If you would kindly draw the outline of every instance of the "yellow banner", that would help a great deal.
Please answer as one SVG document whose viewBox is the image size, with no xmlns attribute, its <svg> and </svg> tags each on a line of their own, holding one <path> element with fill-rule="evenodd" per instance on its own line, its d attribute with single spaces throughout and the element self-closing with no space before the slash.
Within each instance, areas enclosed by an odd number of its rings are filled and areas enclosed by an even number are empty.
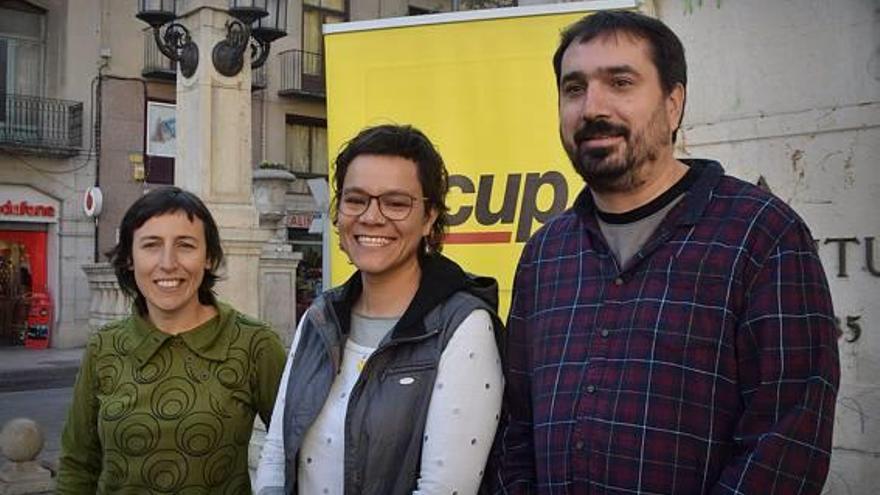
<svg viewBox="0 0 880 495">
<path fill-rule="evenodd" d="M 325 37 L 328 104 L 328 137 L 331 162 L 344 143 L 366 126 L 389 123 L 413 125 L 425 132 L 438 148 L 449 170 L 451 227 L 443 252 L 470 272 L 494 277 L 499 281 L 502 318 L 506 317 L 515 269 L 524 241 L 551 216 L 569 206 L 583 186 L 583 180 L 575 173 L 558 140 L 557 95 L 551 60 L 562 28 L 583 16 L 587 10 L 576 12 L 548 13 L 499 18 L 455 20 L 454 15 L 432 16 L 449 22 L 392 27 L 375 22 L 372 29 L 336 31 L 338 24 Z M 331 239 L 331 281 L 334 286 L 344 282 L 353 271 L 333 232 Z"/>
</svg>

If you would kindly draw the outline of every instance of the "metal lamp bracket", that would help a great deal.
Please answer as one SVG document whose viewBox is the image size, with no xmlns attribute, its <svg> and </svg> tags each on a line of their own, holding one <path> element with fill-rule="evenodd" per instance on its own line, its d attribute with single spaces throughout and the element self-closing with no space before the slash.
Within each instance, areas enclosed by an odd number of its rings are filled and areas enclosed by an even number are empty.
<svg viewBox="0 0 880 495">
<path fill-rule="evenodd" d="M 269 55 L 271 42 L 260 39 L 256 39 L 251 45 L 251 65 L 252 69 L 256 69 L 264 65 Z"/>
<path fill-rule="evenodd" d="M 153 26 L 153 31 L 156 44 L 162 54 L 171 60 L 178 63 L 183 76 L 188 78 L 193 76 L 198 66 L 199 59 L 198 48 L 195 42 L 193 42 L 190 33 L 186 27 L 178 23 L 171 23 L 166 26 L 163 32 L 159 26 Z"/>
<path fill-rule="evenodd" d="M 218 42 L 214 47 L 212 51 L 212 58 L 215 69 L 221 74 L 228 77 L 232 77 L 239 73 L 243 66 L 243 55 L 248 46 L 248 42 L 251 35 L 250 27 L 237 20 L 233 20 L 226 23 L 227 34 L 225 39 Z"/>
</svg>

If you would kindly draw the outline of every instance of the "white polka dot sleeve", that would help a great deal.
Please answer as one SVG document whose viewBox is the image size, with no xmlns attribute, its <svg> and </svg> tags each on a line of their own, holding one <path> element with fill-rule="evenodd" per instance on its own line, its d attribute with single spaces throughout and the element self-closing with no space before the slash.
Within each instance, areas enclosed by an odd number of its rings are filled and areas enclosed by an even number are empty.
<svg viewBox="0 0 880 495">
<path fill-rule="evenodd" d="M 300 340 L 301 328 L 305 318 L 303 317 L 298 326 L 289 352 L 288 357 L 281 379 L 269 427 L 261 452 L 254 484 L 254 492 L 258 495 L 268 495 L 283 494 L 285 482 L 285 459 L 283 443 L 283 416 L 286 400 L 286 395 L 291 365 Z"/>
<path fill-rule="evenodd" d="M 471 495 L 477 492 L 498 424 L 504 383 L 499 353 L 495 341 L 492 320 L 485 310 L 475 310 L 462 322 L 441 356 L 434 388 L 427 416 L 420 476 L 414 495 Z"/>
</svg>

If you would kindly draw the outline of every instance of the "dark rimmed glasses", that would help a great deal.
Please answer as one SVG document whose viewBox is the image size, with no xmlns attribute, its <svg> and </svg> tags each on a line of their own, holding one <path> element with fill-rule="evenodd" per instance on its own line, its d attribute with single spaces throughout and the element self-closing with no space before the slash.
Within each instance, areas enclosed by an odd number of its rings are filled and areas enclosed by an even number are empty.
<svg viewBox="0 0 880 495">
<path fill-rule="evenodd" d="M 396 192 L 391 192 L 378 195 L 372 195 L 361 192 L 353 191 L 349 191 L 342 194 L 339 203 L 339 212 L 348 216 L 359 216 L 366 212 L 372 200 L 376 200 L 380 211 L 388 220 L 397 221 L 403 220 L 407 218 L 411 212 L 416 201 L 423 200 L 427 200 L 427 198 L 417 198 L 404 193 Z"/>
</svg>

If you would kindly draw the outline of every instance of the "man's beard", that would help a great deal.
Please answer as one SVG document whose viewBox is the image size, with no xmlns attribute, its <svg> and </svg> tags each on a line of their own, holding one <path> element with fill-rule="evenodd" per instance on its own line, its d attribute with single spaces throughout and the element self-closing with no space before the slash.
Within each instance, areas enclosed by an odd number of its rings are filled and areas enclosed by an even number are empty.
<svg viewBox="0 0 880 495">
<path fill-rule="evenodd" d="M 584 121 L 583 125 L 575 132 L 573 148 L 566 144 L 565 149 L 575 169 L 593 191 L 600 192 L 628 192 L 644 184 L 644 179 L 638 175 L 644 165 L 657 159 L 661 147 L 670 141 L 670 130 L 665 118 L 663 105 L 658 105 L 650 120 L 641 132 L 634 132 L 626 125 L 613 123 L 606 119 L 592 119 Z M 586 148 L 582 153 L 579 149 L 582 142 L 590 138 L 619 136 L 623 138 L 623 150 L 618 143 L 610 147 L 598 147 Z"/>
</svg>

